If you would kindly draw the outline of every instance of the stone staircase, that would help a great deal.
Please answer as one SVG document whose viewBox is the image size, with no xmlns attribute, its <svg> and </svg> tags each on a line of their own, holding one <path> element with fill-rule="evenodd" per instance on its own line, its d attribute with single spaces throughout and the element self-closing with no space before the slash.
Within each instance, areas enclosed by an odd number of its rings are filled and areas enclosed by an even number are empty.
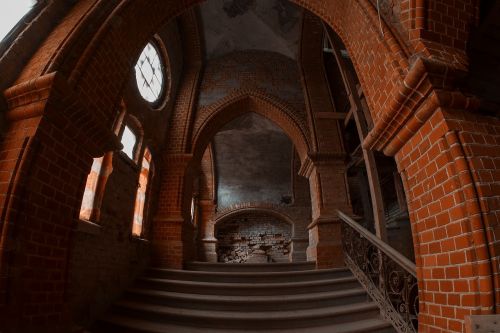
<svg viewBox="0 0 500 333">
<path fill-rule="evenodd" d="M 395 332 L 391 325 L 380 318 L 379 309 L 375 303 L 370 300 L 364 290 L 348 269 L 314 270 L 314 263 L 231 264 L 188 263 L 185 270 L 149 269 L 133 288 L 127 290 L 121 300 L 114 304 L 107 315 L 97 322 L 91 330 L 92 333 L 160 333 L 171 332 L 175 333 L 220 332 L 287 332 L 291 333 L 306 332 L 310 333 L 329 332 L 343 333 L 364 332 Z"/>
</svg>

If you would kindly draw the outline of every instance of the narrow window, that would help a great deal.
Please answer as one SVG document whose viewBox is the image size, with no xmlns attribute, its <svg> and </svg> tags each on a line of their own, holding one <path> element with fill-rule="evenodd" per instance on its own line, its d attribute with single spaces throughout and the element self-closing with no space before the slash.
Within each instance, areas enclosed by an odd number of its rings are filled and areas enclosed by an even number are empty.
<svg viewBox="0 0 500 333">
<path fill-rule="evenodd" d="M 0 41 L 3 40 L 22 18 L 33 8 L 37 1 L 31 0 L 2 0 L 0 3 L 0 11 L 1 15 L 0 24 Z"/>
<path fill-rule="evenodd" d="M 194 195 L 191 201 L 191 207 L 190 211 L 191 217 L 191 222 L 194 223 L 195 221 L 195 198 Z"/>
<path fill-rule="evenodd" d="M 86 184 L 85 190 L 79 215 L 80 219 L 89 221 L 93 219 L 95 215 L 94 211 L 96 194 L 98 184 L 101 172 L 102 165 L 104 157 L 94 158 L 90 173 L 89 173 Z"/>
<path fill-rule="evenodd" d="M 131 129 L 127 126 L 125 126 L 122 136 L 121 141 L 123 147 L 122 151 L 132 160 L 134 160 L 134 157 L 135 149 L 137 141 L 137 137 Z"/>
<path fill-rule="evenodd" d="M 151 168 L 152 158 L 151 154 L 148 148 L 145 148 L 144 155 L 142 162 L 141 171 L 139 177 L 138 187 L 136 196 L 132 230 L 132 235 L 139 237 L 142 235 L 143 230 L 144 214 L 147 191 L 148 182 L 150 177 L 150 172 Z"/>
</svg>

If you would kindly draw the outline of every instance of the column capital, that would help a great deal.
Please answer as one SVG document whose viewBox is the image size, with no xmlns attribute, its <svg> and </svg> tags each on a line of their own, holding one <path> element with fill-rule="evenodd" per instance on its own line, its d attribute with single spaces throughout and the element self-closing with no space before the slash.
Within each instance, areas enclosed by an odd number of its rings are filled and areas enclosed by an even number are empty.
<svg viewBox="0 0 500 333">
<path fill-rule="evenodd" d="M 4 94 L 7 106 L 6 118 L 13 123 L 43 116 L 53 126 L 64 129 L 67 133 L 72 133 L 71 138 L 76 142 L 92 156 L 97 158 L 107 152 L 121 149 L 121 144 L 113 131 L 112 124 L 104 121 L 93 112 L 92 103 L 83 95 L 76 92 L 69 84 L 66 77 L 58 72 L 53 72 L 29 81 L 20 83 L 5 90 Z"/>
<path fill-rule="evenodd" d="M 464 71 L 439 61 L 419 57 L 413 63 L 408 73 L 394 93 L 397 97 L 381 112 L 381 116 L 362 144 L 364 148 L 382 151 L 387 155 L 393 156 L 406 142 L 410 140 L 433 114 L 439 107 L 458 110 L 477 110 L 482 102 L 475 96 L 466 96 L 460 91 L 452 90 L 456 85 L 456 81 L 465 75 Z"/>
<path fill-rule="evenodd" d="M 314 152 L 313 153 L 309 153 L 303 162 L 299 171 L 299 175 L 303 176 L 308 178 L 312 173 L 315 167 L 319 165 L 344 164 L 344 160 L 346 156 L 346 154 L 342 152 L 330 152 L 326 153 Z"/>
</svg>

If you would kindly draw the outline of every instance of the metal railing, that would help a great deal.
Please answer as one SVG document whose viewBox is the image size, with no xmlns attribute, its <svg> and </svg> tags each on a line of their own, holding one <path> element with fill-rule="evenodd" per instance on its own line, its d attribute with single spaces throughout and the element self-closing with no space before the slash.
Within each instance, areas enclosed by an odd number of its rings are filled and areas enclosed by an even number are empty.
<svg viewBox="0 0 500 333">
<path fill-rule="evenodd" d="M 381 313 L 384 318 L 390 321 L 399 333 L 413 333 L 418 331 L 418 315 L 419 307 L 418 288 L 415 264 L 367 230 L 341 211 L 337 211 L 342 222 L 342 243 L 346 265 L 348 266 L 356 277 L 363 285 L 373 300 L 377 302 L 381 309 Z"/>
</svg>

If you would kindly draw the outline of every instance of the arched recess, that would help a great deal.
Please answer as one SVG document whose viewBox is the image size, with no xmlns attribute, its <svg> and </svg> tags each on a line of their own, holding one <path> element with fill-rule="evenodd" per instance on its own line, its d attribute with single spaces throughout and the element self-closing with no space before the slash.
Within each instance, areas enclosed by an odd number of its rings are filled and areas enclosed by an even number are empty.
<svg viewBox="0 0 500 333">
<path fill-rule="evenodd" d="M 217 245 L 217 256 L 220 262 L 220 245 L 225 243 L 226 253 L 223 257 L 231 256 L 227 250 L 231 251 L 236 249 L 236 252 L 242 248 L 243 258 L 241 256 L 237 260 L 245 260 L 255 255 L 248 243 L 241 246 L 241 242 L 245 243 L 245 239 L 253 239 L 261 253 L 256 255 L 265 261 L 270 260 L 274 262 L 276 253 L 280 258 L 280 260 L 292 261 L 294 257 L 293 252 L 294 248 L 293 244 L 295 224 L 292 218 L 286 214 L 280 211 L 278 207 L 274 207 L 270 205 L 263 205 L 247 203 L 236 205 L 226 210 L 217 216 L 213 224 L 213 237 Z M 229 224 L 230 235 L 228 244 L 227 236 L 221 237 L 221 227 L 226 226 Z M 231 236 L 234 232 L 241 233 L 241 241 L 238 237 L 238 245 L 234 247 L 233 239 Z M 270 244 L 268 237 L 274 237 Z M 277 245 L 277 249 L 271 249 L 271 243 L 273 248 Z M 260 250 L 267 248 L 264 253 Z M 273 231 L 269 230 L 270 224 Z M 267 235 L 262 239 L 262 234 Z M 244 218 L 243 222 L 238 218 Z M 287 226 L 283 229 L 283 224 Z"/>
<path fill-rule="evenodd" d="M 192 157 L 188 174 L 193 175 L 197 174 L 201 164 L 204 153 L 215 135 L 229 122 L 245 114 L 253 112 L 271 121 L 283 130 L 293 143 L 301 162 L 305 161 L 310 151 L 310 140 L 307 129 L 306 124 L 299 121 L 296 116 L 297 112 L 290 106 L 276 97 L 256 90 L 239 90 L 213 104 L 201 114 L 201 118 L 196 119 L 196 127 L 190 144 Z M 214 258 L 215 251 L 214 222 L 219 217 L 215 216 L 200 230 L 198 247 L 204 252 L 201 257 Z M 184 193 L 183 197 L 190 198 L 192 193 Z M 191 189 L 189 185 L 183 189 L 187 192 Z M 294 221 L 289 216 L 287 221 Z M 298 245 L 291 244 L 295 249 Z M 256 206 L 262 207 L 262 203 Z"/>
<path fill-rule="evenodd" d="M 289 137 L 293 143 L 302 162 L 305 160 L 309 151 L 309 141 L 305 124 L 300 124 L 294 119 L 291 107 L 276 97 L 257 91 L 239 91 L 223 99 L 211 106 L 211 112 L 205 112 L 205 118 L 201 121 L 201 125 L 193 135 L 191 152 L 193 155 L 193 165 L 197 165 L 201 159 L 206 148 L 214 136 L 224 125 L 242 115 L 251 112 L 258 114 L 268 119 L 278 125 Z"/>
<path fill-rule="evenodd" d="M 217 214 L 214 218 L 214 226 L 221 222 L 225 220 L 236 216 L 244 213 L 253 212 L 260 212 L 268 214 L 273 216 L 290 224 L 293 230 L 295 224 L 292 218 L 288 215 L 280 210 L 278 206 L 272 205 L 267 205 L 255 203 L 246 203 L 242 204 L 239 204 L 229 208 Z"/>
</svg>

